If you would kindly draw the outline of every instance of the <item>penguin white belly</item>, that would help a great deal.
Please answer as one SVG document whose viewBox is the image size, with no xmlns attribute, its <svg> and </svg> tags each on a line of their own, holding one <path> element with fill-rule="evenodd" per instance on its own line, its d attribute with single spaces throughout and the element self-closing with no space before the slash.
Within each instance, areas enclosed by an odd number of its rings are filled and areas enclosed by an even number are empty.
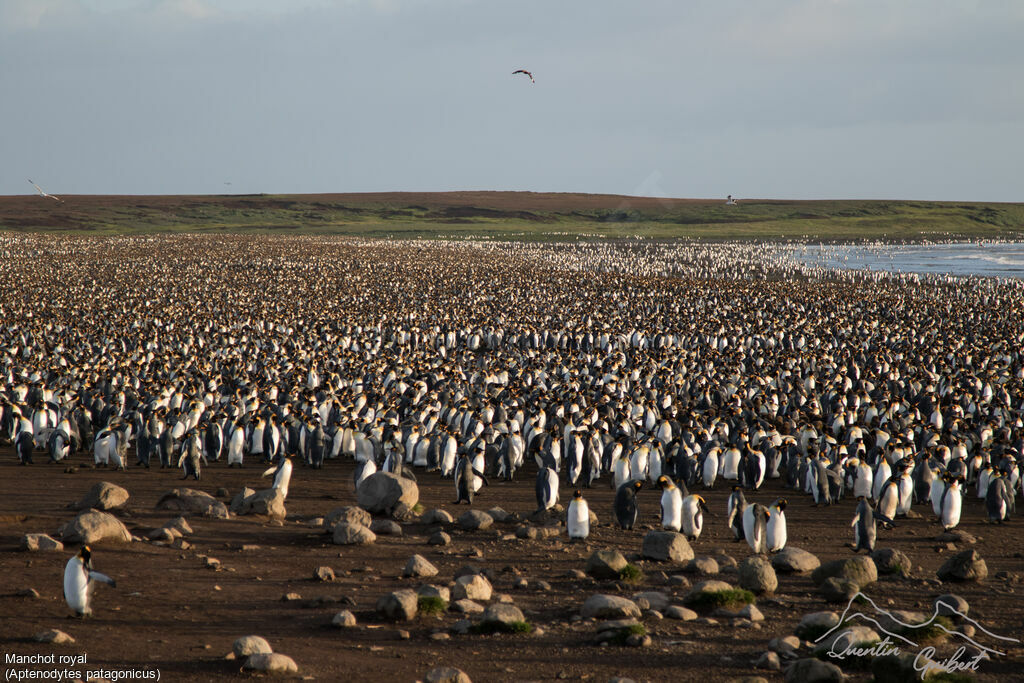
<svg viewBox="0 0 1024 683">
<path fill-rule="evenodd" d="M 714 454 L 708 454 L 705 460 L 702 476 L 702 482 L 705 488 L 709 488 L 713 487 L 717 476 L 718 466 L 718 457 Z"/>
<path fill-rule="evenodd" d="M 666 529 L 671 529 L 677 532 L 681 530 L 683 520 L 682 509 L 683 503 L 680 491 L 677 489 L 666 489 L 662 494 L 661 500 L 662 520 L 662 526 Z"/>
<path fill-rule="evenodd" d="M 546 472 L 548 491 L 546 499 L 544 501 L 544 509 L 550 509 L 558 502 L 559 492 L 558 486 L 559 486 L 558 474 L 553 469 L 547 468 Z"/>
<path fill-rule="evenodd" d="M 931 484 L 930 491 L 931 495 L 930 496 L 933 512 L 937 518 L 941 518 L 942 514 L 942 496 L 946 489 L 946 484 L 942 479 L 936 478 Z"/>
<path fill-rule="evenodd" d="M 726 450 L 722 457 L 719 474 L 725 479 L 733 481 L 739 479 L 738 470 L 741 458 L 739 450 L 734 448 Z"/>
<path fill-rule="evenodd" d="M 367 460 L 357 466 L 358 470 L 358 474 L 355 483 L 357 489 L 359 484 L 377 471 L 376 464 L 371 460 Z"/>
<path fill-rule="evenodd" d="M 76 556 L 70 559 L 66 566 L 64 574 L 64 593 L 67 604 L 77 613 L 84 614 L 89 614 L 89 605 L 90 589 L 87 570 L 83 567 L 81 559 Z"/>
<path fill-rule="evenodd" d="M 289 490 L 290 479 L 292 472 L 292 462 L 286 459 L 275 476 L 273 484 L 273 488 L 277 489 L 281 492 L 282 498 L 287 498 Z"/>
<path fill-rule="evenodd" d="M 623 458 L 621 458 L 615 462 L 614 471 L 614 478 L 615 488 L 618 489 L 623 484 L 631 479 L 631 470 L 629 461 Z"/>
<path fill-rule="evenodd" d="M 633 476 L 639 479 L 647 476 L 649 461 L 649 456 L 646 449 L 641 449 L 631 455 L 629 460 L 630 470 Z"/>
<path fill-rule="evenodd" d="M 961 514 L 962 502 L 958 489 L 949 489 L 946 494 L 941 516 L 941 522 L 944 529 L 948 530 L 956 527 L 959 523 Z"/>
<path fill-rule="evenodd" d="M 567 518 L 567 531 L 570 538 L 585 539 L 589 534 L 590 521 L 589 514 L 589 507 L 586 501 L 579 499 L 575 499 L 569 503 Z"/>
<path fill-rule="evenodd" d="M 787 540 L 787 528 L 785 514 L 782 510 L 776 511 L 772 513 L 768 520 L 766 530 L 766 543 L 768 552 L 775 552 L 781 550 L 785 547 Z"/>
<path fill-rule="evenodd" d="M 485 470 L 485 460 L 482 453 L 479 453 L 473 460 L 473 469 L 477 472 L 483 473 Z M 473 492 L 476 493 L 483 487 L 483 479 L 478 476 L 473 476 Z"/>
<path fill-rule="evenodd" d="M 862 496 L 866 498 L 872 498 L 873 473 L 867 465 L 862 465 L 857 468 L 857 473 L 853 488 L 854 492 L 854 498 Z"/>
<path fill-rule="evenodd" d="M 681 504 L 681 525 L 679 529 L 683 535 L 690 539 L 696 540 L 700 536 L 703 526 L 703 515 L 695 496 L 688 496 Z"/>
<path fill-rule="evenodd" d="M 878 511 L 881 516 L 885 517 L 888 521 L 892 521 L 896 515 L 899 503 L 899 494 L 897 485 L 887 485 L 881 493 L 881 497 L 878 504 Z"/>
</svg>

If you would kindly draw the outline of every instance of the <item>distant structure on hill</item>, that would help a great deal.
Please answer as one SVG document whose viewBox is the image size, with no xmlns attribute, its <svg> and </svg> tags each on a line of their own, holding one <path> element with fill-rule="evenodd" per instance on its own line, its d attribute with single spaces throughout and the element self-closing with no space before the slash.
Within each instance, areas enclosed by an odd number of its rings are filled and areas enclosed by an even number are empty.
<svg viewBox="0 0 1024 683">
<path fill-rule="evenodd" d="M 731 194 L 729 196 L 728 194 L 725 204 L 730 206 L 735 205 L 737 204 L 737 200 L 733 198 Z"/>
</svg>

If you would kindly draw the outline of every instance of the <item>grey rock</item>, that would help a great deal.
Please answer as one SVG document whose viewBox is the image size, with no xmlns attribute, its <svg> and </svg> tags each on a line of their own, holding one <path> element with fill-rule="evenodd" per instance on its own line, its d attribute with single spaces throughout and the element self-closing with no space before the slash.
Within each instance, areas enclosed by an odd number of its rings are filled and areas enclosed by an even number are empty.
<svg viewBox="0 0 1024 683">
<path fill-rule="evenodd" d="M 386 472 L 376 472 L 362 481 L 357 490 L 357 501 L 359 506 L 374 514 L 384 514 L 401 517 L 410 514 L 420 498 L 417 484 L 411 480 Z"/>
<path fill-rule="evenodd" d="M 719 574 L 719 566 L 717 560 L 711 557 L 703 556 L 701 557 L 696 557 L 685 565 L 684 570 L 688 572 L 706 576 Z"/>
<path fill-rule="evenodd" d="M 952 530 L 944 532 L 936 537 L 936 540 L 943 542 L 949 542 L 973 545 L 977 543 L 977 538 L 968 532 L 960 529 L 952 529 Z"/>
<path fill-rule="evenodd" d="M 350 628 L 356 626 L 357 622 L 355 615 L 350 610 L 344 610 L 334 615 L 332 619 L 332 625 L 339 628 Z"/>
<path fill-rule="evenodd" d="M 164 493 L 155 505 L 156 509 L 188 513 L 216 519 L 226 519 L 230 518 L 229 510 L 226 506 L 208 493 L 188 488 L 177 488 Z"/>
<path fill-rule="evenodd" d="M 641 550 L 642 557 L 660 561 L 685 562 L 694 559 L 694 553 L 689 543 L 683 535 L 675 532 L 654 530 L 647 533 L 643 538 Z"/>
<path fill-rule="evenodd" d="M 132 537 L 123 523 L 109 513 L 91 510 L 80 514 L 73 520 L 62 526 L 59 531 L 64 543 L 77 543 L 90 545 L 105 541 L 127 543 L 131 543 Z"/>
<path fill-rule="evenodd" d="M 398 621 L 408 621 L 414 619 L 418 610 L 418 597 L 415 591 L 408 589 L 401 589 L 381 597 L 376 604 L 376 611 L 386 618 Z"/>
<path fill-rule="evenodd" d="M 327 566 L 318 566 L 313 573 L 313 579 L 324 582 L 333 582 L 335 579 L 335 573 L 331 567 Z"/>
<path fill-rule="evenodd" d="M 778 654 L 772 651 L 766 651 L 754 662 L 754 666 L 757 668 L 773 671 L 781 671 L 781 661 Z"/>
<path fill-rule="evenodd" d="M 960 582 L 973 581 L 984 581 L 988 575 L 987 565 L 974 549 L 969 549 L 952 556 L 937 570 L 936 574 L 940 580 Z"/>
<path fill-rule="evenodd" d="M 756 606 L 749 604 L 738 610 L 723 608 L 718 609 L 713 612 L 711 616 L 716 618 L 739 619 L 744 619 L 751 622 L 759 622 L 764 620 L 764 616 Z"/>
<path fill-rule="evenodd" d="M 912 563 L 908 556 L 901 551 L 890 548 L 880 548 L 871 553 L 871 558 L 875 563 L 879 574 L 884 575 L 888 575 L 897 574 L 905 578 L 910 576 L 912 569 Z"/>
<path fill-rule="evenodd" d="M 240 492 L 233 497 L 230 503 L 229 509 L 231 513 L 239 514 L 243 508 L 246 500 L 255 494 L 255 490 L 247 487 L 244 487 Z"/>
<path fill-rule="evenodd" d="M 641 610 L 633 601 L 619 596 L 597 594 L 589 597 L 584 603 L 579 614 L 585 618 L 615 619 L 620 618 L 640 618 Z"/>
<path fill-rule="evenodd" d="M 76 642 L 74 638 L 61 630 L 53 629 L 34 634 L 33 640 L 37 642 L 54 644 L 58 645 L 67 644 L 72 644 Z"/>
<path fill-rule="evenodd" d="M 596 550 L 589 557 L 586 564 L 585 570 L 587 574 L 595 578 L 602 579 L 618 579 L 621 571 L 626 567 L 628 563 L 623 555 L 617 551 L 613 550 Z"/>
<path fill-rule="evenodd" d="M 334 527 L 333 538 L 333 543 L 339 545 L 364 545 L 373 543 L 376 539 L 376 535 L 367 527 L 358 524 L 342 523 Z"/>
<path fill-rule="evenodd" d="M 848 581 L 857 585 L 860 590 L 878 580 L 878 573 L 874 562 L 869 556 L 856 556 L 845 559 L 835 560 L 824 564 L 812 573 L 811 577 L 814 584 L 821 585 L 827 579 L 833 577 Z"/>
<path fill-rule="evenodd" d="M 267 640 L 262 637 L 254 635 L 237 638 L 233 643 L 232 650 L 236 657 L 240 658 L 259 653 L 270 653 L 273 651 Z"/>
<path fill-rule="evenodd" d="M 104 511 L 117 509 L 123 507 L 130 498 L 128 491 L 120 486 L 105 481 L 94 484 L 82 499 L 72 506 L 76 510 L 94 509 Z"/>
<path fill-rule="evenodd" d="M 934 605 L 937 610 L 938 615 L 957 617 L 955 611 L 965 616 L 969 614 L 969 603 L 963 598 L 954 594 L 945 594 L 938 596 L 935 600 Z"/>
<path fill-rule="evenodd" d="M 471 683 L 470 677 L 462 670 L 452 667 L 435 667 L 427 672 L 424 677 L 424 683 Z"/>
<path fill-rule="evenodd" d="M 285 506 L 285 499 L 281 491 L 275 488 L 269 488 L 254 492 L 242 500 L 235 510 L 236 514 L 243 515 L 253 514 L 266 516 L 273 519 L 282 520 L 288 515 Z"/>
<path fill-rule="evenodd" d="M 739 567 L 739 586 L 758 595 L 773 593 L 778 587 L 778 580 L 771 562 L 763 556 L 749 556 Z"/>
<path fill-rule="evenodd" d="M 816 638 L 822 633 L 838 625 L 840 620 L 839 614 L 833 611 L 823 611 L 805 614 L 802 618 L 795 630 L 796 635 L 805 638 L 812 637 Z"/>
<path fill-rule="evenodd" d="M 728 590 L 733 590 L 733 586 L 726 582 L 718 580 L 710 579 L 698 583 L 693 586 L 684 598 L 684 602 L 690 602 L 699 598 L 702 593 L 715 593 Z"/>
<path fill-rule="evenodd" d="M 259 671 L 273 673 L 297 673 L 298 669 L 297 665 L 292 658 L 282 654 L 272 653 L 260 653 L 250 655 L 246 660 L 242 668 L 246 670 Z"/>
<path fill-rule="evenodd" d="M 428 584 L 423 584 L 417 590 L 417 595 L 422 598 L 437 598 L 442 600 L 446 603 L 450 602 L 450 591 L 448 587 Z"/>
<path fill-rule="evenodd" d="M 429 537 L 427 543 L 430 545 L 438 545 L 445 546 L 451 544 L 451 536 L 443 531 L 437 531 Z"/>
<path fill-rule="evenodd" d="M 486 513 L 478 510 L 468 510 L 458 517 L 457 524 L 463 530 L 471 531 L 487 529 L 494 523 L 494 519 Z"/>
<path fill-rule="evenodd" d="M 524 525 L 516 528 L 515 533 L 516 538 L 527 540 L 533 540 L 539 537 L 538 528 L 530 526 Z"/>
<path fill-rule="evenodd" d="M 669 606 L 664 610 L 664 614 L 667 618 L 685 621 L 692 621 L 697 619 L 699 615 L 694 611 L 688 608 L 679 606 Z"/>
<path fill-rule="evenodd" d="M 596 628 L 597 633 L 613 632 L 631 629 L 640 623 L 636 618 L 623 618 L 621 619 L 607 620 L 598 622 Z"/>
<path fill-rule="evenodd" d="M 438 569 L 424 557 L 422 555 L 416 554 L 409 559 L 403 571 L 403 577 L 428 577 L 437 575 Z"/>
<path fill-rule="evenodd" d="M 800 639 L 793 635 L 776 638 L 771 639 L 768 644 L 769 649 L 783 656 L 792 656 L 800 648 Z"/>
<path fill-rule="evenodd" d="M 355 524 L 367 527 L 371 526 L 373 522 L 372 517 L 369 512 L 358 506 L 345 506 L 332 510 L 324 519 L 324 526 L 331 530 L 340 523 Z"/>
<path fill-rule="evenodd" d="M 798 659 L 785 670 L 785 683 L 841 683 L 843 679 L 842 669 L 833 664 L 812 658 Z"/>
<path fill-rule="evenodd" d="M 887 631 L 897 631 L 904 627 L 904 624 L 918 625 L 930 620 L 931 614 L 927 615 L 921 612 L 902 610 L 890 610 L 888 614 L 880 612 L 875 616 L 881 628 Z"/>
<path fill-rule="evenodd" d="M 421 520 L 423 524 L 449 524 L 453 523 L 453 518 L 451 514 L 444 510 L 439 508 L 435 508 L 426 513 Z"/>
<path fill-rule="evenodd" d="M 858 593 L 859 589 L 857 584 L 849 580 L 836 577 L 829 577 L 821 584 L 819 588 L 823 596 L 828 602 L 837 603 L 846 603 Z"/>
<path fill-rule="evenodd" d="M 181 536 L 175 533 L 173 530 L 161 527 L 149 531 L 146 535 L 147 540 L 169 544 L 173 543 L 177 538 L 181 538 Z"/>
<path fill-rule="evenodd" d="M 403 536 L 402 528 L 397 522 L 387 519 L 377 519 L 372 522 L 369 529 L 379 536 Z"/>
<path fill-rule="evenodd" d="M 490 581 L 484 576 L 480 574 L 473 574 L 458 577 L 452 590 L 452 595 L 453 599 L 458 600 L 464 599 L 486 601 L 490 600 L 492 595 L 493 590 Z"/>
<path fill-rule="evenodd" d="M 484 612 L 484 606 L 472 600 L 463 598 L 463 599 L 456 600 L 449 605 L 449 611 L 456 613 L 467 614 L 479 614 Z"/>
<path fill-rule="evenodd" d="M 772 557 L 772 565 L 775 570 L 780 573 L 802 573 L 814 571 L 821 565 L 820 561 L 816 556 L 809 552 L 800 548 L 791 546 L 788 546 Z"/>
<path fill-rule="evenodd" d="M 22 550 L 33 552 L 42 551 L 61 551 L 65 548 L 62 543 L 46 534 L 36 533 L 24 535 L 21 540 L 20 546 Z"/>
<path fill-rule="evenodd" d="M 646 601 L 650 609 L 662 612 L 670 605 L 670 598 L 666 594 L 656 591 L 645 591 L 634 596 L 637 600 L 642 599 Z"/>
<path fill-rule="evenodd" d="M 164 528 L 184 536 L 194 534 L 193 529 L 185 518 L 180 516 L 169 521 L 162 526 Z"/>
<path fill-rule="evenodd" d="M 873 643 L 881 639 L 878 634 L 873 628 L 861 625 L 855 625 L 847 623 L 824 636 L 819 640 L 815 640 L 815 653 L 819 654 L 831 650 L 842 652 L 846 647 L 855 646 L 862 643 Z"/>
<path fill-rule="evenodd" d="M 492 519 L 495 523 L 504 523 L 510 520 L 511 515 L 500 507 L 493 507 L 486 512 Z"/>
<path fill-rule="evenodd" d="M 497 603 L 487 607 L 481 619 L 481 624 L 485 625 L 501 625 L 506 626 L 516 622 L 524 622 L 525 618 L 521 610 L 513 605 L 502 603 Z"/>
</svg>

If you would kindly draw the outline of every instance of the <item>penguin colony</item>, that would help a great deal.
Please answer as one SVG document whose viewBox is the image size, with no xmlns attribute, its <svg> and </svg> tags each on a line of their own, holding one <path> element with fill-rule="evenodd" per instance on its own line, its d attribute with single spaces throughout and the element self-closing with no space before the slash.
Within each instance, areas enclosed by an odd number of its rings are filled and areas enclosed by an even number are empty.
<svg viewBox="0 0 1024 683">
<path fill-rule="evenodd" d="M 488 505 L 501 504 L 498 482 L 534 484 L 539 511 L 566 501 L 569 537 L 586 539 L 591 524 L 585 492 L 596 485 L 615 488 L 614 520 L 632 530 L 644 505 L 659 509 L 662 526 L 698 540 L 706 524 L 721 524 L 756 552 L 776 552 L 786 545 L 785 507 L 794 501 L 851 507 L 851 549 L 873 549 L 876 537 L 915 507 L 956 528 L 966 495 L 983 499 L 989 521 L 1002 523 L 1013 515 L 1024 449 L 1024 286 L 1020 280 L 933 277 L 827 270 L 796 263 L 789 248 L 769 245 L 618 242 L 551 245 L 479 242 L 401 242 L 320 237 L 170 236 L 95 238 L 2 235 L 0 239 L 0 373 L 0 435 L 23 465 L 87 460 L 98 468 L 180 468 L 182 477 L 200 480 L 205 467 L 259 467 L 287 497 L 289 484 L 343 459 L 357 462 L 354 485 L 378 470 L 452 479 L 456 503 L 471 503 L 486 485 Z M 88 555 L 68 565 L 68 601 L 78 613 L 88 612 L 88 582 L 106 578 L 88 569 Z M 731 490 L 727 510 L 709 511 L 699 489 Z M 792 489 L 790 501 L 759 496 L 760 487 L 771 478 Z"/>
</svg>

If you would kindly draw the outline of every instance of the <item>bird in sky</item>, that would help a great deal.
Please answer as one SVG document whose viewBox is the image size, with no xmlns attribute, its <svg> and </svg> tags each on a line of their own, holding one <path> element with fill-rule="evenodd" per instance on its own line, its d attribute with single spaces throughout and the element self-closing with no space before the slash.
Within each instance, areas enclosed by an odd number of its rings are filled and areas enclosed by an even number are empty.
<svg viewBox="0 0 1024 683">
<path fill-rule="evenodd" d="M 44 191 L 36 184 L 30 179 L 27 180 L 30 182 L 39 194 L 39 195 L 43 197 L 52 199 L 59 202 L 63 202 L 63 200 L 56 196 L 49 194 Z"/>
<path fill-rule="evenodd" d="M 531 72 L 523 69 L 519 69 L 512 71 L 513 75 L 521 73 L 529 77 L 531 81 L 531 83 L 535 83 L 534 77 Z"/>
</svg>

